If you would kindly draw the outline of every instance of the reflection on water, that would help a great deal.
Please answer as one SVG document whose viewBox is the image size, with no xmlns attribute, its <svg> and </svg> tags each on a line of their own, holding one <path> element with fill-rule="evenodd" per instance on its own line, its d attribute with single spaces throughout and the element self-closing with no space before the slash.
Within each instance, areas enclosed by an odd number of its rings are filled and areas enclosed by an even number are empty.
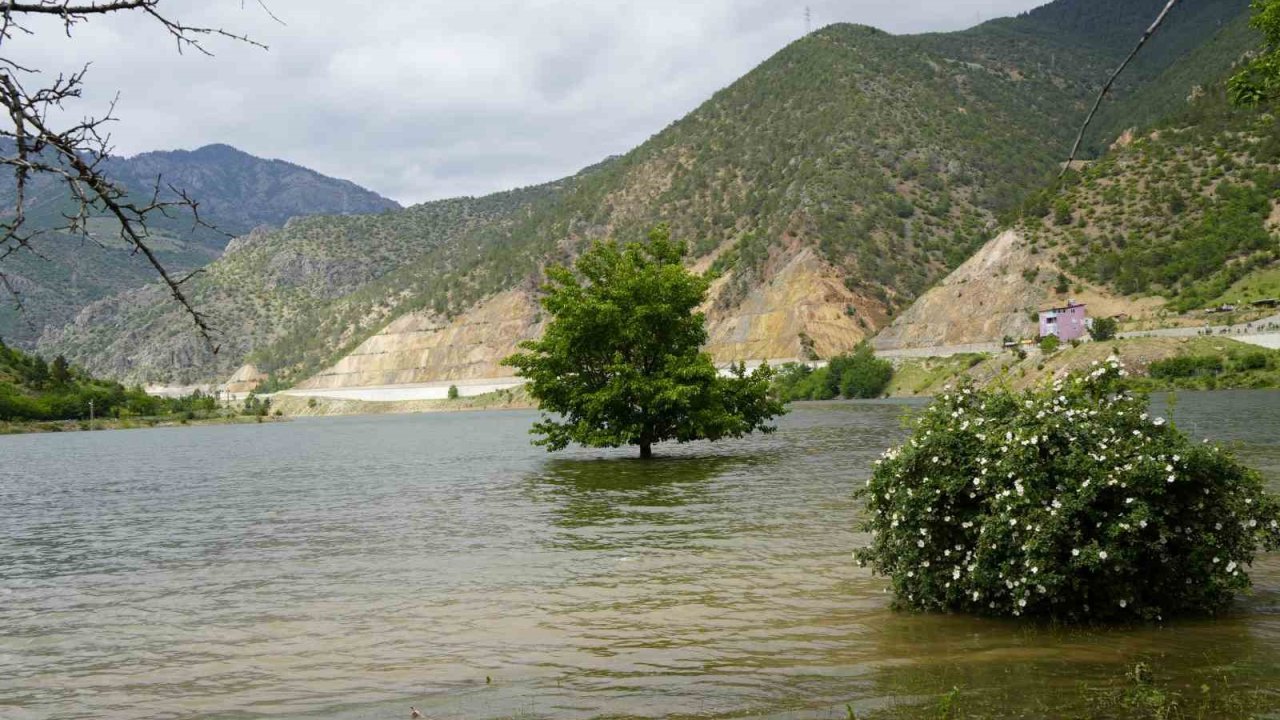
<svg viewBox="0 0 1280 720">
<path fill-rule="evenodd" d="M 748 466 L 743 458 L 726 455 L 680 457 L 660 457 L 648 462 L 631 462 L 626 459 L 551 459 L 529 477 L 529 495 L 534 501 L 551 505 L 555 525 L 565 530 L 551 539 L 551 546 L 570 550 L 603 551 L 631 548 L 643 549 L 656 547 L 686 549 L 708 538 L 722 539 L 733 535 L 733 527 L 705 522 L 706 515 L 722 509 L 709 481 L 713 478 L 727 476 L 735 466 Z"/>
<path fill-rule="evenodd" d="M 553 457 L 527 444 L 528 413 L 334 419 L 274 425 L 0 438 L 0 718 L 385 718 L 405 715 L 412 703 L 438 718 L 657 716 L 843 717 L 846 702 L 863 714 L 932 699 L 956 686 L 987 716 L 1069 715 L 1077 683 L 1110 684 L 1132 661 L 1147 660 L 1174 686 L 1195 689 L 1210 675 L 1261 688 L 1280 682 L 1280 558 L 1266 555 L 1254 571 L 1258 592 L 1228 618 L 1155 628 L 1071 629 L 889 610 L 883 582 L 852 565 L 848 552 L 867 540 L 856 531 L 858 508 L 851 496 L 882 449 L 901 438 L 901 403 L 836 403 L 805 406 L 783 420 L 778 434 L 731 443 L 663 447 L 661 460 L 639 463 L 629 451 L 576 451 Z M 1240 453 L 1280 487 L 1280 393 L 1190 393 L 1178 398 L 1176 422 L 1192 433 L 1238 442 Z"/>
</svg>

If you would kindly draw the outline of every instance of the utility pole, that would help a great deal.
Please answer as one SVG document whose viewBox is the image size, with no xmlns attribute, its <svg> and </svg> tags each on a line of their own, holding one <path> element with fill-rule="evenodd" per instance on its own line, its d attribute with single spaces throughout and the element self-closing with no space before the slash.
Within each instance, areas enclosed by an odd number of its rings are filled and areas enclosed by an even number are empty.
<svg viewBox="0 0 1280 720">
<path fill-rule="evenodd" d="M 94 400 L 90 399 L 88 405 L 89 403 L 90 418 L 89 429 L 93 431 L 94 421 Z"/>
<path fill-rule="evenodd" d="M 810 6 L 805 6 L 805 34 L 808 35 L 812 32 L 812 14 Z"/>
</svg>

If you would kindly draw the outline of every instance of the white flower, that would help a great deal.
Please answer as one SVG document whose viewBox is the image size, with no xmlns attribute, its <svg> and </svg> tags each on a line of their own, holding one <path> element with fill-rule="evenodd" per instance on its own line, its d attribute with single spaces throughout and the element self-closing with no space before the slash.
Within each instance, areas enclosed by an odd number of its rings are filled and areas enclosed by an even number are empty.
<svg viewBox="0 0 1280 720">
<path fill-rule="evenodd" d="M 922 540 L 918 540 L 916 545 L 920 548 L 924 548 L 926 543 Z"/>
<path fill-rule="evenodd" d="M 1215 556 L 1212 560 L 1213 565 L 1214 564 L 1218 564 L 1220 562 L 1220 558 Z"/>
<path fill-rule="evenodd" d="M 1025 607 L 1027 603 L 1026 599 L 1025 598 L 1021 599 L 1020 599 L 1018 603 L 1019 607 Z"/>
<path fill-rule="evenodd" d="M 1126 499 L 1125 503 L 1128 504 L 1132 504 L 1135 500 L 1134 498 L 1130 497 Z"/>
<path fill-rule="evenodd" d="M 1158 417 L 1153 420 L 1153 424 L 1157 426 L 1161 426 L 1165 424 L 1165 419 L 1161 417 Z"/>
<path fill-rule="evenodd" d="M 1108 556 L 1107 552 L 1105 551 L 1100 551 L 1099 554 L 1099 558 L 1102 560 L 1106 560 Z"/>
<path fill-rule="evenodd" d="M 1234 561 L 1230 561 L 1226 567 L 1226 570 L 1229 572 L 1234 571 L 1238 564 Z"/>
<path fill-rule="evenodd" d="M 1072 556 L 1074 557 L 1078 557 L 1080 553 L 1079 549 L 1073 549 L 1072 552 Z"/>
<path fill-rule="evenodd" d="M 1122 598 L 1119 602 L 1119 607 L 1123 608 L 1127 607 L 1127 601 L 1123 599 Z"/>
<path fill-rule="evenodd" d="M 980 597 L 980 593 L 978 591 L 974 591 L 972 596 L 974 601 L 978 601 Z"/>
</svg>

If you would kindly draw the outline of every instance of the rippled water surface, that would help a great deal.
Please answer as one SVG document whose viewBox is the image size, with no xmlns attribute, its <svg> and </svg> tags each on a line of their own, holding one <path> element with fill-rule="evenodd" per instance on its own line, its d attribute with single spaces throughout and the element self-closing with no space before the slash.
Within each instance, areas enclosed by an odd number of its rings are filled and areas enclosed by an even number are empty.
<svg viewBox="0 0 1280 720">
<path fill-rule="evenodd" d="M 848 554 L 862 543 L 852 491 L 866 478 L 872 458 L 901 437 L 902 404 L 818 404 L 793 411 L 775 435 L 736 442 L 661 448 L 667 457 L 643 464 L 624 452 L 580 451 L 551 456 L 527 443 L 528 412 L 328 419 L 275 424 L 0 438 L 0 718 L 395 718 L 415 704 L 434 718 L 656 716 L 844 717 L 846 703 L 864 714 L 930 700 L 954 687 L 993 716 L 1049 716 L 1079 683 L 1109 682 L 1136 660 L 1150 661 L 1170 683 L 1195 689 L 1208 677 L 1244 677 L 1253 688 L 1280 685 L 1280 558 L 1265 555 L 1253 572 L 1257 589 L 1230 618 L 1124 630 L 1072 630 L 890 611 L 883 581 L 855 567 Z M 1238 442 L 1238 452 L 1280 489 L 1280 393 L 1184 394 L 1176 407 L 1179 424 L 1197 435 Z"/>
</svg>

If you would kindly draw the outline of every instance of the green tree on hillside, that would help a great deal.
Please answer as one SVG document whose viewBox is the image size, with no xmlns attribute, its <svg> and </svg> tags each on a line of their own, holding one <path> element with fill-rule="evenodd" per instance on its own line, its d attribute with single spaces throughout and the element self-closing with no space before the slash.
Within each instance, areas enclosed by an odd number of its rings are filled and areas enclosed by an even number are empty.
<svg viewBox="0 0 1280 720">
<path fill-rule="evenodd" d="M 50 376 L 53 383 L 59 386 L 67 384 L 71 379 L 71 374 L 68 362 L 64 356 L 60 354 L 55 357 L 50 369 Z"/>
<path fill-rule="evenodd" d="M 522 351 L 503 360 L 528 381 L 529 391 L 546 414 L 533 428 L 538 443 L 555 452 L 574 442 L 589 447 L 639 446 L 641 458 L 651 457 L 654 442 L 712 440 L 774 430 L 767 422 L 784 410 L 768 393 L 772 372 L 767 365 L 749 374 L 738 364 L 729 378 L 720 376 L 708 355 L 700 350 L 707 337 L 703 313 L 696 310 L 705 300 L 709 280 L 684 268 L 685 244 L 672 241 L 665 225 L 651 231 L 647 243 L 596 242 L 577 261 L 574 268 L 550 267 L 542 305 L 552 318 L 542 339 L 521 343 Z"/>
<path fill-rule="evenodd" d="M 1280 98 L 1280 0 L 1254 0 L 1252 5 L 1254 14 L 1251 25 L 1263 33 L 1265 45 L 1262 53 L 1251 59 L 1229 82 L 1229 88 L 1233 101 L 1240 105 L 1255 106 L 1272 99 Z"/>
<path fill-rule="evenodd" d="M 1090 337 L 1095 341 L 1105 341 L 1115 338 L 1118 328 L 1118 322 L 1114 318 L 1106 317 L 1099 317 L 1094 320 L 1089 330 Z"/>
</svg>

